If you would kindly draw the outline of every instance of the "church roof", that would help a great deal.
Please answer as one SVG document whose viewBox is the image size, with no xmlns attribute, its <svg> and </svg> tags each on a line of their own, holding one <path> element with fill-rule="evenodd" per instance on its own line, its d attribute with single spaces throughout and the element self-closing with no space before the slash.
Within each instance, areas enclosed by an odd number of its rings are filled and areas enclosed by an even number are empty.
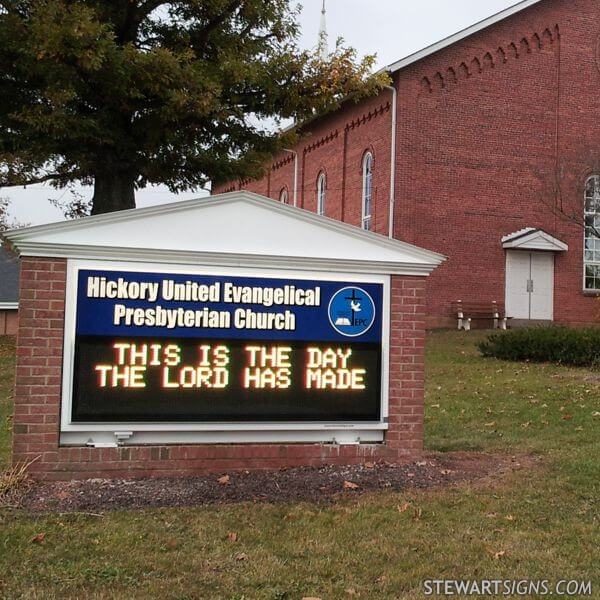
<svg viewBox="0 0 600 600">
<path fill-rule="evenodd" d="M 19 261 L 16 255 L 11 253 L 0 245 L 0 310 L 16 308 L 18 302 L 19 290 Z"/>
<path fill-rule="evenodd" d="M 419 50 L 403 58 L 380 69 L 379 73 L 394 73 L 422 59 L 456 43 L 503 20 L 528 8 L 542 1 L 543 0 L 521 0 L 521 1 L 470 26 Z M 308 118 L 300 123 L 294 122 L 283 128 L 282 132 L 287 132 L 292 130 L 299 126 L 305 125 L 322 115 L 315 115 L 312 117 Z"/>
<path fill-rule="evenodd" d="M 507 18 L 524 10 L 529 7 L 543 1 L 541 0 L 521 0 L 521 1 L 497 13 L 441 40 L 433 44 L 423 48 L 381 69 L 382 72 L 395 72 L 404 68 L 424 58 L 458 42 Z"/>
</svg>

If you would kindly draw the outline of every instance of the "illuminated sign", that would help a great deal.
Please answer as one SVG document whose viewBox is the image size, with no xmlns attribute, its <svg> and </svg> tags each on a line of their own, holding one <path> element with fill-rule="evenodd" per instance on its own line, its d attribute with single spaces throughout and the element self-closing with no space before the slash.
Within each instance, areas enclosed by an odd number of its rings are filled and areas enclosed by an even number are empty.
<svg viewBox="0 0 600 600">
<path fill-rule="evenodd" d="M 77 274 L 77 301 L 72 410 L 71 420 L 75 423 L 206 422 L 377 422 L 381 421 L 383 284 L 306 280 L 292 280 L 199 275 L 82 270 Z"/>
</svg>

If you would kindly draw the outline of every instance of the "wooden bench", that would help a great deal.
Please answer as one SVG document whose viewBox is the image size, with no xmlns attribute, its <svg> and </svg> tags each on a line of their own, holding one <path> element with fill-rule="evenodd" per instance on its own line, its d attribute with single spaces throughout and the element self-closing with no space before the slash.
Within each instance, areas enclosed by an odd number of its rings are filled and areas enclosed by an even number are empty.
<svg viewBox="0 0 600 600">
<path fill-rule="evenodd" d="M 457 316 L 458 322 L 458 330 L 470 331 L 472 322 L 475 321 L 493 321 L 494 329 L 499 329 L 506 330 L 508 321 L 505 310 L 504 305 L 497 302 L 464 302 L 460 300 L 452 304 L 452 312 Z"/>
</svg>

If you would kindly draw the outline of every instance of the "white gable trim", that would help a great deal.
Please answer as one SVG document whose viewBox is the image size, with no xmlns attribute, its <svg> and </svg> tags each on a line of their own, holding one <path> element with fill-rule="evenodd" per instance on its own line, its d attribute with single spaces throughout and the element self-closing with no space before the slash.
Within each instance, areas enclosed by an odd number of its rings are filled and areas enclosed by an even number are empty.
<svg viewBox="0 0 600 600">
<path fill-rule="evenodd" d="M 503 248 L 508 249 L 535 250 L 561 252 L 568 251 L 568 245 L 540 229 L 531 228 L 527 228 L 509 235 L 502 238 Z"/>
<path fill-rule="evenodd" d="M 0 302 L 0 310 L 18 310 L 18 302 Z"/>
<path fill-rule="evenodd" d="M 404 68 L 426 57 L 458 42 L 501 21 L 538 3 L 543 0 L 522 0 L 522 1 L 471 26 L 437 42 L 418 51 L 384 68 L 379 72 L 395 72 Z"/>
<path fill-rule="evenodd" d="M 46 245 L 24 244 L 18 246 L 22 256 L 121 261 L 142 262 L 151 262 L 169 264 L 196 265 L 200 262 L 204 265 L 217 266 L 254 268 L 259 267 L 263 268 L 324 271 L 336 270 L 346 272 L 371 274 L 411 275 L 428 276 L 438 265 L 422 264 L 380 262 L 331 259 L 308 258 L 300 259 L 284 256 L 264 255 L 228 254 L 159 250 L 148 248 L 131 249 L 133 248 L 93 246 L 87 247 L 63 245 L 50 247 Z"/>
<path fill-rule="evenodd" d="M 446 259 L 442 255 L 373 233 L 244 191 L 239 191 L 212 197 L 89 217 L 81 220 L 34 227 L 9 232 L 6 237 L 14 243 L 22 255 L 34 256 L 192 264 L 202 263 L 226 266 L 260 266 L 264 268 L 293 268 L 305 270 L 338 270 L 365 273 L 379 273 L 406 275 L 427 275 Z M 227 236 L 227 226 L 241 210 L 259 228 L 267 215 L 271 212 L 271 223 L 282 224 L 294 239 L 286 251 L 280 231 L 265 228 L 252 237 L 253 225 L 248 223 L 248 235 L 245 228 L 237 228 L 237 235 Z M 219 214 L 227 216 L 219 221 L 222 234 L 212 237 L 212 244 L 202 240 L 203 220 Z M 156 229 L 156 220 L 164 216 L 172 228 L 166 231 L 162 247 L 160 238 L 148 234 L 145 224 L 149 223 Z M 204 226 L 204 235 L 214 234 L 209 225 Z M 189 235 L 181 243 L 178 235 L 183 231 Z"/>
</svg>

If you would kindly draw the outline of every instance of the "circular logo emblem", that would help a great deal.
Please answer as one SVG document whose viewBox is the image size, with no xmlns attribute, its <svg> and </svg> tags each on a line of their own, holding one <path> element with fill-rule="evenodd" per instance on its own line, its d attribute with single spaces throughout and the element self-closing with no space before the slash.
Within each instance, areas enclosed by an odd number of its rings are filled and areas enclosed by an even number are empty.
<svg viewBox="0 0 600 600">
<path fill-rule="evenodd" d="M 368 331 L 374 323 L 376 311 L 374 301 L 368 293 L 362 289 L 357 287 L 347 287 L 338 291 L 332 298 L 329 304 L 328 312 L 330 323 L 335 330 L 342 335 L 348 337 L 357 337 L 362 335 Z"/>
</svg>

